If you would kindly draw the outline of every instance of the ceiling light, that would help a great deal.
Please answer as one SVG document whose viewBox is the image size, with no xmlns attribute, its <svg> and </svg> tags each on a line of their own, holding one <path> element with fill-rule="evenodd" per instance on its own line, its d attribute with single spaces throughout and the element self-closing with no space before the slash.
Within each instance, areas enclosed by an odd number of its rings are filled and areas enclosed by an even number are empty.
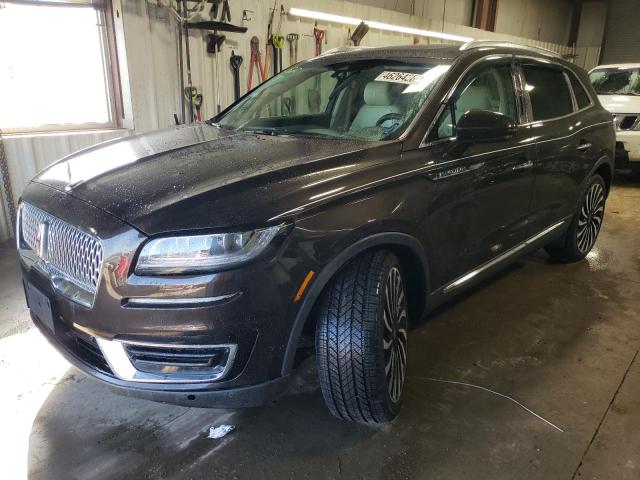
<svg viewBox="0 0 640 480">
<path fill-rule="evenodd" d="M 462 42 L 469 42 L 474 38 L 433 31 L 395 25 L 349 17 L 297 8 L 290 8 L 289 14 L 296 16 L 317 20 L 350 25 L 358 25 L 364 21 L 370 28 L 427 37 L 439 38 L 441 39 Z"/>
</svg>

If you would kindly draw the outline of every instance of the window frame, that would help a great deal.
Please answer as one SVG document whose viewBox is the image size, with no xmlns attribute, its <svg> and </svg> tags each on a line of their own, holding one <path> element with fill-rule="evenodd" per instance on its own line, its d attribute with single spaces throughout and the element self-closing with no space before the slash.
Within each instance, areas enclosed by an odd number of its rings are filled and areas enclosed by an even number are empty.
<svg viewBox="0 0 640 480">
<path fill-rule="evenodd" d="M 565 74 L 568 78 L 571 89 L 573 95 L 576 100 L 576 105 L 577 109 L 576 112 L 580 112 L 592 107 L 595 103 L 589 90 L 585 85 L 577 74 L 569 68 L 565 68 Z M 590 103 L 587 106 L 580 108 L 575 95 L 575 91 L 570 79 L 571 75 L 581 87 L 585 93 Z"/>
<path fill-rule="evenodd" d="M 76 132 L 114 130 L 124 128 L 125 116 L 121 79 L 116 42 L 116 28 L 113 15 L 113 6 L 111 0 L 74 0 L 48 1 L 38 2 L 26 0 L 14 3 L 35 6 L 44 6 L 60 8 L 76 7 L 90 8 L 96 11 L 101 40 L 101 54 L 105 72 L 105 82 L 107 86 L 107 105 L 109 118 L 107 122 L 89 122 L 74 124 L 50 124 L 31 127 L 12 127 L 2 128 L 3 135 L 29 135 Z"/>
<path fill-rule="evenodd" d="M 528 92 L 523 88 L 523 96 L 527 105 L 527 111 L 528 121 L 521 126 L 526 126 L 564 119 L 593 107 L 595 103 L 589 91 L 579 77 L 568 67 L 558 62 L 546 59 L 542 59 L 534 57 L 518 56 L 516 60 L 521 78 L 522 86 L 526 85 L 526 78 L 522 66 L 525 65 L 532 65 L 536 66 L 556 69 L 561 71 L 570 94 L 572 105 L 572 112 L 563 115 L 540 120 L 534 120 L 531 100 Z M 573 75 L 585 91 L 590 102 L 587 106 L 579 109 L 577 101 L 568 75 Z"/>
<path fill-rule="evenodd" d="M 518 118 L 512 119 L 516 121 L 517 126 L 525 125 L 528 120 L 526 109 L 526 103 L 523 96 L 524 90 L 522 81 L 518 71 L 519 67 L 514 54 L 510 53 L 508 54 L 499 54 L 481 58 L 477 60 L 467 67 L 458 77 L 442 101 L 427 130 L 418 148 L 419 149 L 448 142 L 454 142 L 457 138 L 457 134 L 433 140 L 429 140 L 429 136 L 444 113 L 446 108 L 451 108 L 451 103 L 459 88 L 473 71 L 477 68 L 485 68 L 488 66 L 483 64 L 504 65 L 508 65 L 510 69 L 511 79 L 515 97 L 517 113 Z"/>
</svg>

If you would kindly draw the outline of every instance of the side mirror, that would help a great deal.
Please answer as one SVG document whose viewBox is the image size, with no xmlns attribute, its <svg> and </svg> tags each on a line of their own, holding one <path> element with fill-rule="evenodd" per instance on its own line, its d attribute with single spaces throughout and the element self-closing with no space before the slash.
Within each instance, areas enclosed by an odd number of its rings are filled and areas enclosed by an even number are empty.
<svg viewBox="0 0 640 480">
<path fill-rule="evenodd" d="M 456 124 L 456 131 L 458 140 L 466 142 L 492 142 L 506 140 L 513 136 L 516 132 L 517 126 L 516 122 L 511 118 L 503 114 L 486 110 L 474 110 L 476 109 L 465 112 Z"/>
</svg>

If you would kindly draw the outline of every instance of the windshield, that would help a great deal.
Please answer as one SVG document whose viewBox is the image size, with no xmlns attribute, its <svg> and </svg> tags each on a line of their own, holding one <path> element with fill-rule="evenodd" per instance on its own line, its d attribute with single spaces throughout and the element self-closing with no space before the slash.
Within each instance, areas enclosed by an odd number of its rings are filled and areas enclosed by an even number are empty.
<svg viewBox="0 0 640 480">
<path fill-rule="evenodd" d="M 590 80 L 597 94 L 604 95 L 608 94 L 627 95 L 640 95 L 640 73 L 638 68 L 627 68 L 621 67 L 617 68 L 598 69 L 594 70 L 590 73 Z"/>
<path fill-rule="evenodd" d="M 263 84 L 213 120 L 221 128 L 256 132 L 261 134 L 307 136 L 375 141 L 397 138 L 406 128 L 432 90 L 438 78 L 448 69 L 448 65 L 420 64 L 378 60 L 369 60 L 325 65 L 312 64 L 292 66 Z"/>
</svg>

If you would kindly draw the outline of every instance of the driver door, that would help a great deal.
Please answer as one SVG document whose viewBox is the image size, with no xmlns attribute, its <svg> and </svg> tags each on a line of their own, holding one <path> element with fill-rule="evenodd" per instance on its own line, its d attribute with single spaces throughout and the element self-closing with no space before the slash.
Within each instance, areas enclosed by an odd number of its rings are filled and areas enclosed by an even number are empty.
<svg viewBox="0 0 640 480">
<path fill-rule="evenodd" d="M 505 257 L 525 240 L 534 178 L 533 172 L 535 149 L 525 128 L 519 126 L 512 137 L 495 141 L 461 142 L 456 136 L 456 123 L 465 112 L 476 109 L 498 112 L 513 118 L 519 125 L 524 117 L 519 92 L 519 82 L 509 59 L 487 60 L 471 70 L 463 79 L 437 119 L 428 136 L 426 151 L 436 166 L 427 176 L 436 186 L 437 195 L 435 205 L 431 205 L 428 223 L 429 248 L 433 255 L 434 288 L 454 283 L 459 287 L 469 279 L 469 273 L 501 256 Z"/>
</svg>

